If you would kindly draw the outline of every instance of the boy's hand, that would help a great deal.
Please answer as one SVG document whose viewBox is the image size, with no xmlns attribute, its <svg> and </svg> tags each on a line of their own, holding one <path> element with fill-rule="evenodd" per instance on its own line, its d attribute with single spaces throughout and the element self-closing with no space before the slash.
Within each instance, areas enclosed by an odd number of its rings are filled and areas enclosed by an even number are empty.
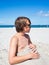
<svg viewBox="0 0 49 65">
<path fill-rule="evenodd" d="M 38 59 L 39 57 L 39 53 L 35 53 L 31 52 L 30 54 L 32 59 Z"/>
<path fill-rule="evenodd" d="M 36 48 L 36 45 L 32 44 L 29 44 L 29 48 L 31 49 L 30 53 L 32 60 L 34 58 L 35 59 L 39 58 L 40 55 L 39 54 Z"/>
<path fill-rule="evenodd" d="M 35 49 L 36 47 L 37 46 L 33 44 L 29 44 L 29 48 L 31 49 Z"/>
</svg>

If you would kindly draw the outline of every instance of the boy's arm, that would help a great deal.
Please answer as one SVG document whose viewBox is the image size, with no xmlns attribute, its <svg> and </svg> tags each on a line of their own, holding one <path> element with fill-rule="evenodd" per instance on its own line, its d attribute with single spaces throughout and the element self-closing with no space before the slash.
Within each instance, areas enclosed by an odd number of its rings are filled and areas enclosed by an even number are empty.
<svg viewBox="0 0 49 65">
<path fill-rule="evenodd" d="M 29 44 L 30 48 L 31 48 L 35 49 L 36 47 L 36 45 L 32 43 L 31 39 L 30 38 L 28 34 Z"/>
<path fill-rule="evenodd" d="M 28 37 L 29 39 L 29 46 L 32 50 L 33 52 L 38 53 L 36 46 L 36 45 L 31 42 L 30 37 Z"/>
<path fill-rule="evenodd" d="M 18 41 L 16 37 L 13 37 L 10 42 L 9 55 L 9 62 L 11 65 L 14 64 L 22 62 L 27 60 L 31 58 L 32 57 L 28 54 L 23 56 L 15 56 L 17 48 L 17 41 Z"/>
</svg>

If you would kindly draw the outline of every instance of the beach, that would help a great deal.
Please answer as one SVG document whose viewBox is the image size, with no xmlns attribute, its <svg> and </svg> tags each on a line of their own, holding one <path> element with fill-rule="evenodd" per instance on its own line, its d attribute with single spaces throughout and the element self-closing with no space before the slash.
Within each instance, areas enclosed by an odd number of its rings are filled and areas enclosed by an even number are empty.
<svg viewBox="0 0 49 65">
<path fill-rule="evenodd" d="M 31 28 L 30 33 L 26 33 L 29 34 L 30 37 L 33 44 L 34 43 L 37 47 L 37 49 L 42 56 L 42 58 L 43 62 L 44 60 L 43 65 L 49 65 L 49 28 Z M 16 33 L 15 28 L 13 27 L 9 28 L 0 28 L 0 65 L 9 65 L 8 57 L 9 47 L 11 37 Z"/>
</svg>

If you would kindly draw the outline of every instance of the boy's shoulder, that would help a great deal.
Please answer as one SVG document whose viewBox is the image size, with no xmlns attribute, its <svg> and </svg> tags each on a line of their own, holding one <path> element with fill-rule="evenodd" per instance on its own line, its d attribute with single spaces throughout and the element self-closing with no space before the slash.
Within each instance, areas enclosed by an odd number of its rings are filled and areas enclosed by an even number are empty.
<svg viewBox="0 0 49 65">
<path fill-rule="evenodd" d="M 11 38 L 11 40 L 17 40 L 18 39 L 16 35 L 13 35 Z"/>
</svg>

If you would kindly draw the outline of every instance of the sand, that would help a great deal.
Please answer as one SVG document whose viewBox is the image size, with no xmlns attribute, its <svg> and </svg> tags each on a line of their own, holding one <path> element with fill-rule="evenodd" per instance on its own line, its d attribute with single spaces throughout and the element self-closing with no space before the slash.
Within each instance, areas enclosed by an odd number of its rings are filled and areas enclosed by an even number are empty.
<svg viewBox="0 0 49 65">
<path fill-rule="evenodd" d="M 37 46 L 37 49 L 42 56 L 42 60 L 45 62 L 42 64 L 49 65 L 49 28 L 31 28 L 31 30 L 29 34 L 32 42 L 33 43 Z M 0 28 L 0 65 L 9 65 L 8 59 L 9 45 L 11 37 L 16 33 L 15 28 Z"/>
</svg>

